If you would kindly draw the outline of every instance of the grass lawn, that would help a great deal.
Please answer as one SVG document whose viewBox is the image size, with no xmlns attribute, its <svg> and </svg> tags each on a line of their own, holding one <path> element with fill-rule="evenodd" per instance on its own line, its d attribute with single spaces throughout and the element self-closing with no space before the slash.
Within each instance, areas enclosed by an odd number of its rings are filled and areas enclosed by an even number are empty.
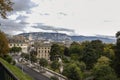
<svg viewBox="0 0 120 80">
<path fill-rule="evenodd" d="M 9 70 L 20 80 L 33 80 L 30 76 L 25 73 L 23 73 L 20 69 L 15 66 L 8 63 L 4 60 L 1 58 L 0 57 L 0 62 Z"/>
</svg>

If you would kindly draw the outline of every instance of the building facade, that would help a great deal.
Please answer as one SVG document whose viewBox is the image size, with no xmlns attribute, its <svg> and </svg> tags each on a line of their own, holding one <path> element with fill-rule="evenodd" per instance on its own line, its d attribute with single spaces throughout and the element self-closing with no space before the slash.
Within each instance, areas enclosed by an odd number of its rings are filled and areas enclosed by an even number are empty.
<svg viewBox="0 0 120 80">
<path fill-rule="evenodd" d="M 27 53 L 28 53 L 28 45 L 29 47 L 28 43 L 24 37 L 20 36 L 14 36 L 9 38 L 8 37 L 9 45 L 8 43 L 9 47 L 9 48 L 16 47 L 21 47 L 22 51 L 20 52 Z"/>
<path fill-rule="evenodd" d="M 50 58 L 50 56 L 51 44 L 49 43 L 41 43 L 37 44 L 36 48 L 37 54 L 37 58 L 45 58 L 47 60 L 51 59 Z"/>
</svg>

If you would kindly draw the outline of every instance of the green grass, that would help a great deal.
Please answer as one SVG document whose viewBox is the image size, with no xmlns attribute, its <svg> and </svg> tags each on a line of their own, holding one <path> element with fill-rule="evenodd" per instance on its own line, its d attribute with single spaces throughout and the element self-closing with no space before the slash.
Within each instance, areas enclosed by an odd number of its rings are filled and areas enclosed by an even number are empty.
<svg viewBox="0 0 120 80">
<path fill-rule="evenodd" d="M 1 58 L 0 57 L 0 62 L 9 70 L 20 80 L 33 80 L 33 78 L 32 78 L 28 75 L 27 74 L 22 72 L 20 69 L 15 66 L 8 63 L 4 60 Z"/>
</svg>

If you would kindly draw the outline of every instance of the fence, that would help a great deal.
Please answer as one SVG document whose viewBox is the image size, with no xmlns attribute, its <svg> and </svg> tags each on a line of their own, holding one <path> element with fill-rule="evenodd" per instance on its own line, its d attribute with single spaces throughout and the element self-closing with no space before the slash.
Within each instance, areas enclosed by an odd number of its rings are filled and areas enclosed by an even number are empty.
<svg viewBox="0 0 120 80">
<path fill-rule="evenodd" d="M 0 61 L 0 80 L 20 80 L 16 78 L 12 73 L 11 71 L 10 73 L 10 69 L 9 71 Z"/>
</svg>

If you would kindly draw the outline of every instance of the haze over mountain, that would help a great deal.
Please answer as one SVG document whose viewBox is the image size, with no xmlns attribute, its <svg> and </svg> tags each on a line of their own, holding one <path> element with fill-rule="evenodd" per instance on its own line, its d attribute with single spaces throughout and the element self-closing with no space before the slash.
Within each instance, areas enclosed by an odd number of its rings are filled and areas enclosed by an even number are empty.
<svg viewBox="0 0 120 80">
<path fill-rule="evenodd" d="M 63 41 L 67 40 L 76 41 L 81 41 L 79 42 L 85 41 L 98 40 L 100 40 L 104 42 L 105 43 L 115 43 L 115 37 L 113 36 L 105 36 L 101 35 L 91 36 L 84 36 L 80 35 L 74 36 L 70 35 L 72 36 L 62 33 L 57 33 L 43 32 L 32 32 L 30 33 L 25 33 L 19 34 L 17 35 L 21 35 L 28 38 L 30 35 L 34 38 L 32 39 L 47 39 L 55 41 Z"/>
</svg>

